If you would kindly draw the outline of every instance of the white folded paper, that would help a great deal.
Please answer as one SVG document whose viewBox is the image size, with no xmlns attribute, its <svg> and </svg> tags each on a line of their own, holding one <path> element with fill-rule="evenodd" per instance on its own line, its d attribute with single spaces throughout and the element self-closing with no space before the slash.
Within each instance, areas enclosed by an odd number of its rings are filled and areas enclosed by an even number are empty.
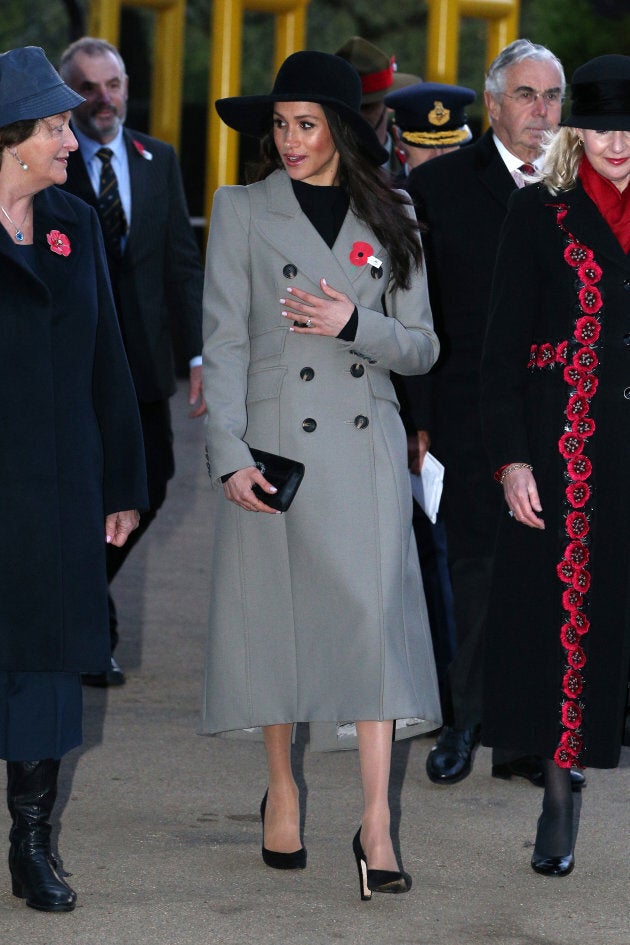
<svg viewBox="0 0 630 945">
<path fill-rule="evenodd" d="M 410 477 L 413 496 L 433 524 L 435 524 L 442 493 L 444 473 L 444 466 L 428 451 L 425 455 L 421 471 L 419 475 L 410 472 Z"/>
</svg>

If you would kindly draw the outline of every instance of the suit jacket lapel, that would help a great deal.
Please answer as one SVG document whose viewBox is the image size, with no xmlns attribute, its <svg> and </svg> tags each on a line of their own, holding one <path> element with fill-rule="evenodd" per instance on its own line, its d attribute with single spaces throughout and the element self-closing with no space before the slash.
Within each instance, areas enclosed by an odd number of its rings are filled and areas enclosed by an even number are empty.
<svg viewBox="0 0 630 945">
<path fill-rule="evenodd" d="M 34 240 L 39 252 L 39 273 L 47 286 L 58 286 L 61 279 L 66 280 L 72 279 L 72 273 L 77 255 L 73 250 L 73 243 L 76 251 L 77 242 L 80 238 L 77 217 L 72 207 L 64 200 L 60 199 L 55 187 L 50 187 L 35 196 L 34 203 Z M 51 231 L 58 231 L 68 239 L 71 251 L 67 257 L 52 251 L 46 237 Z"/>
<path fill-rule="evenodd" d="M 477 147 L 477 160 L 478 176 L 481 184 L 492 194 L 495 199 L 507 209 L 508 202 L 511 194 L 517 187 L 494 143 L 491 128 L 479 141 Z"/>
<path fill-rule="evenodd" d="M 68 178 L 66 184 L 63 188 L 75 194 L 92 206 L 96 208 L 97 199 L 89 177 L 86 165 L 80 150 L 78 150 L 69 154 L 68 163 Z"/>
</svg>

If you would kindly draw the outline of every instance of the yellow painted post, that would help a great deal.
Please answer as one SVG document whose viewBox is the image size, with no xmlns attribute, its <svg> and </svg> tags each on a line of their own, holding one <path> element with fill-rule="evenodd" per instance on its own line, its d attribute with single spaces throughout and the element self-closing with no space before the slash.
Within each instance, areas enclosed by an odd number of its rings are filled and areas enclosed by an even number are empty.
<svg viewBox="0 0 630 945">
<path fill-rule="evenodd" d="M 152 75 L 152 89 L 150 111 L 150 133 L 178 149 L 181 123 L 184 35 L 186 0 L 92 0 L 88 25 L 89 35 L 102 38 L 119 47 L 121 6 L 144 8 L 155 12 L 157 17 L 155 36 L 154 61 Z"/>
<path fill-rule="evenodd" d="M 245 10 L 274 14 L 276 18 L 274 64 L 276 70 L 287 55 L 304 47 L 306 34 L 306 12 L 310 0 L 214 0 L 211 40 L 211 63 L 208 111 L 207 164 L 205 206 L 206 220 L 209 220 L 213 196 L 218 186 L 236 183 L 238 176 L 238 135 L 226 127 L 220 120 L 214 107 L 215 99 L 238 95 L 240 90 L 243 15 Z"/>
<path fill-rule="evenodd" d="M 425 74 L 428 81 L 434 81 L 449 84 L 456 84 L 456 78 L 458 69 L 459 29 L 459 13 L 457 0 L 427 0 L 428 8 L 427 31 L 427 57 Z"/>
<path fill-rule="evenodd" d="M 428 8 L 427 57 L 426 80 L 452 84 L 456 84 L 458 79 L 458 65 L 460 20 L 463 16 L 485 19 L 488 26 L 486 49 L 486 66 L 490 63 L 503 48 L 518 37 L 520 6 L 519 0 L 427 0 Z"/>
<path fill-rule="evenodd" d="M 215 100 L 237 94 L 240 90 L 240 82 L 242 51 L 242 28 L 243 10 L 241 0 L 225 0 L 213 3 L 212 43 L 207 130 L 207 162 L 205 208 L 206 221 L 209 217 L 214 193 L 219 184 L 236 183 L 238 155 L 238 135 L 221 121 L 214 107 Z"/>
<path fill-rule="evenodd" d="M 121 0 L 92 0 L 90 7 L 90 12 L 88 20 L 88 35 L 105 39 L 117 47 L 119 43 L 120 17 Z"/>
<path fill-rule="evenodd" d="M 178 150 L 180 141 L 182 104 L 183 100 L 183 62 L 185 38 L 185 0 L 181 0 L 158 12 L 155 36 L 152 82 L 150 122 L 150 133 L 159 139 L 171 144 Z"/>
</svg>

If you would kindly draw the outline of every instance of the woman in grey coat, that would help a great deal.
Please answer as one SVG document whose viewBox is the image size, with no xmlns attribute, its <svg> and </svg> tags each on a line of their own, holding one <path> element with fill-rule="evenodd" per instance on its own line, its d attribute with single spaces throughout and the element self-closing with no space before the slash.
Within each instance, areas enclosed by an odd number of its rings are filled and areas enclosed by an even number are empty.
<svg viewBox="0 0 630 945">
<path fill-rule="evenodd" d="M 361 84 L 356 70 L 338 56 L 302 51 L 284 61 L 270 95 L 224 99 L 216 104 L 223 121 L 237 130 L 263 139 L 258 181 L 246 187 L 222 187 L 215 194 L 208 247 L 204 304 L 204 382 L 208 406 L 207 443 L 210 476 L 230 500 L 219 505 L 214 548 L 203 726 L 210 733 L 263 726 L 270 783 L 262 805 L 264 862 L 278 868 L 303 868 L 307 855 L 300 843 L 298 791 L 290 767 L 291 728 L 295 722 L 333 723 L 356 719 L 364 799 L 363 821 L 354 841 L 362 898 L 369 899 L 372 891 L 405 892 L 411 879 L 398 871 L 389 831 L 388 789 L 393 719 L 417 717 L 433 728 L 441 719 L 432 650 L 413 534 L 405 436 L 389 371 L 412 375 L 429 371 L 437 355 L 415 218 L 405 196 L 392 190 L 379 169 L 386 155 L 359 111 Z M 271 494 L 274 489 L 254 463 L 250 446 L 305 463 L 305 476 L 289 512 L 279 515 L 253 492 L 254 485 Z"/>
</svg>

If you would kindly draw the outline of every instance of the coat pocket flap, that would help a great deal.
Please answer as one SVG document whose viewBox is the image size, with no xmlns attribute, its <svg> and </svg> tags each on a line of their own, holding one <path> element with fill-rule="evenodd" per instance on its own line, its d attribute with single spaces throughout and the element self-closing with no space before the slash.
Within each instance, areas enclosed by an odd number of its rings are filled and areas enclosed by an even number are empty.
<svg viewBox="0 0 630 945">
<path fill-rule="evenodd" d="M 271 367 L 250 373 L 248 378 L 247 401 L 249 403 L 275 398 L 279 396 L 282 384 L 287 371 L 286 367 Z"/>
</svg>

